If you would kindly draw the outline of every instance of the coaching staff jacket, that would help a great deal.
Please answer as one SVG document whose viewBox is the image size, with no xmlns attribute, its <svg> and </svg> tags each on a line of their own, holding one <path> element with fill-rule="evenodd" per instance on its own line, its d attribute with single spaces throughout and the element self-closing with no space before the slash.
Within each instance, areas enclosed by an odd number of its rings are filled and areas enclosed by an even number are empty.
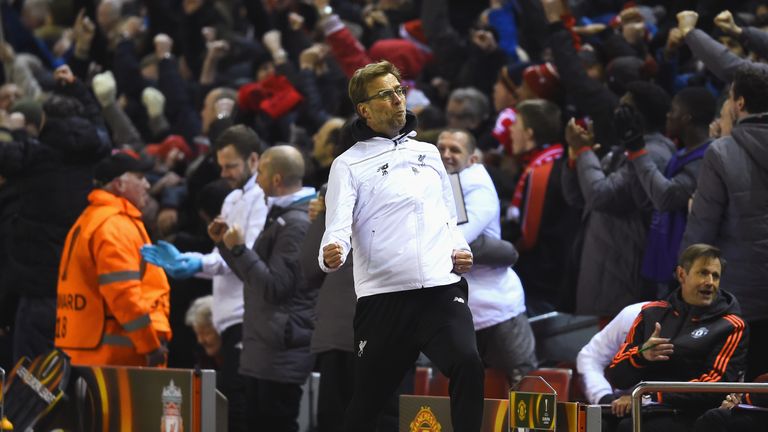
<svg viewBox="0 0 768 432">
<path fill-rule="evenodd" d="M 740 316 L 740 306 L 733 295 L 721 289 L 713 303 L 707 307 L 696 307 L 683 302 L 679 287 L 664 300 L 651 302 L 645 305 L 635 320 L 623 344 L 606 371 L 607 377 L 615 388 L 627 389 L 642 381 L 735 382 L 743 376 L 748 342 L 747 328 Z M 716 393 L 657 393 L 652 395 L 653 400 L 675 408 L 695 410 L 705 410 L 719 405 L 724 396 Z M 639 351 L 644 343 L 654 331 L 656 321 L 661 325 L 660 337 L 669 338 L 674 346 L 674 352 L 667 361 L 647 361 Z"/>
<path fill-rule="evenodd" d="M 391 139 L 378 135 L 359 119 L 350 125 L 352 136 L 357 142 L 332 163 L 326 196 L 326 230 L 321 243 L 318 263 L 325 272 L 333 271 L 323 264 L 322 248 L 331 243 L 341 243 L 345 256 L 352 248 L 355 262 L 353 270 L 357 297 L 400 291 L 446 285 L 458 282 L 460 277 L 453 273 L 452 253 L 454 249 L 471 250 L 456 224 L 456 209 L 451 185 L 438 151 L 434 145 L 414 140 L 415 115 L 407 113 L 405 126 L 399 135 Z"/>
</svg>

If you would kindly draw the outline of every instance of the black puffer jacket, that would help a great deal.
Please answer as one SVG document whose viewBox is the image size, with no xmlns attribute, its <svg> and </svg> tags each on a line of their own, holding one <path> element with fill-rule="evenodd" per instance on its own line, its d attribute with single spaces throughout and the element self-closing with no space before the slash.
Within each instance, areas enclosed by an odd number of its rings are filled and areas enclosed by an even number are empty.
<svg viewBox="0 0 768 432">
<path fill-rule="evenodd" d="M 714 302 L 708 307 L 695 307 L 683 302 L 679 288 L 669 295 L 666 300 L 651 302 L 644 305 L 629 332 L 626 340 L 606 371 L 606 376 L 615 387 L 623 389 L 629 388 L 641 381 L 668 381 L 731 382 L 738 381 L 744 374 L 748 341 L 748 330 L 740 315 L 739 303 L 731 293 L 720 290 Z M 702 411 L 719 405 L 724 395 L 712 393 L 658 393 L 651 396 L 654 400 L 676 408 Z M 661 327 L 660 337 L 669 338 L 674 346 L 674 352 L 667 361 L 650 362 L 638 351 L 652 334 L 658 321 Z"/>
</svg>

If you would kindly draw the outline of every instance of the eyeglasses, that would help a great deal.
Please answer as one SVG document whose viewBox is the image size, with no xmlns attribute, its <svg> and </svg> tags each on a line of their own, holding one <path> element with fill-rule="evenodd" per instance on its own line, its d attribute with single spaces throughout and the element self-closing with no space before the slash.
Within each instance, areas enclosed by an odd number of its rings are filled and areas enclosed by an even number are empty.
<svg viewBox="0 0 768 432">
<path fill-rule="evenodd" d="M 392 99 L 396 95 L 399 97 L 403 97 L 407 94 L 408 88 L 407 86 L 398 86 L 393 89 L 389 89 L 381 90 L 373 95 L 366 98 L 360 101 L 359 103 L 363 103 L 375 99 Z"/>
</svg>

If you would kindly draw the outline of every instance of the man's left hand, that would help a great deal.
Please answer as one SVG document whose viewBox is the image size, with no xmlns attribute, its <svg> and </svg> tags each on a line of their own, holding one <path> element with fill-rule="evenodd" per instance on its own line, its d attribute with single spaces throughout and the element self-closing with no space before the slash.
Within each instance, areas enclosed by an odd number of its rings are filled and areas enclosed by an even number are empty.
<svg viewBox="0 0 768 432">
<path fill-rule="evenodd" d="M 233 224 L 226 232 L 223 236 L 223 241 L 226 247 L 231 250 L 234 246 L 239 245 L 244 245 L 245 241 L 243 230 L 237 224 Z"/>
<path fill-rule="evenodd" d="M 473 257 L 471 252 L 466 250 L 454 250 L 452 258 L 453 258 L 453 272 L 460 274 L 465 273 L 470 271 L 473 264 Z"/>
</svg>

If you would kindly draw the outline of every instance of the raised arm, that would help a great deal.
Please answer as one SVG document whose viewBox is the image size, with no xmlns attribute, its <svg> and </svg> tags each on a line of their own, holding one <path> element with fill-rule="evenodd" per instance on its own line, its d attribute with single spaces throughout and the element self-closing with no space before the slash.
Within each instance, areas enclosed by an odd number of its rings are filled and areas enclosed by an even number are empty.
<svg viewBox="0 0 768 432">
<path fill-rule="evenodd" d="M 342 266 L 351 248 L 351 241 L 353 213 L 357 198 L 357 192 L 350 168 L 345 162 L 337 158 L 332 164 L 325 198 L 326 208 L 326 228 L 321 242 L 318 259 L 320 268 L 327 273 L 337 270 L 341 265 L 332 268 L 327 266 L 324 261 L 323 250 L 327 245 L 336 244 L 341 247 L 341 258 Z"/>
</svg>

